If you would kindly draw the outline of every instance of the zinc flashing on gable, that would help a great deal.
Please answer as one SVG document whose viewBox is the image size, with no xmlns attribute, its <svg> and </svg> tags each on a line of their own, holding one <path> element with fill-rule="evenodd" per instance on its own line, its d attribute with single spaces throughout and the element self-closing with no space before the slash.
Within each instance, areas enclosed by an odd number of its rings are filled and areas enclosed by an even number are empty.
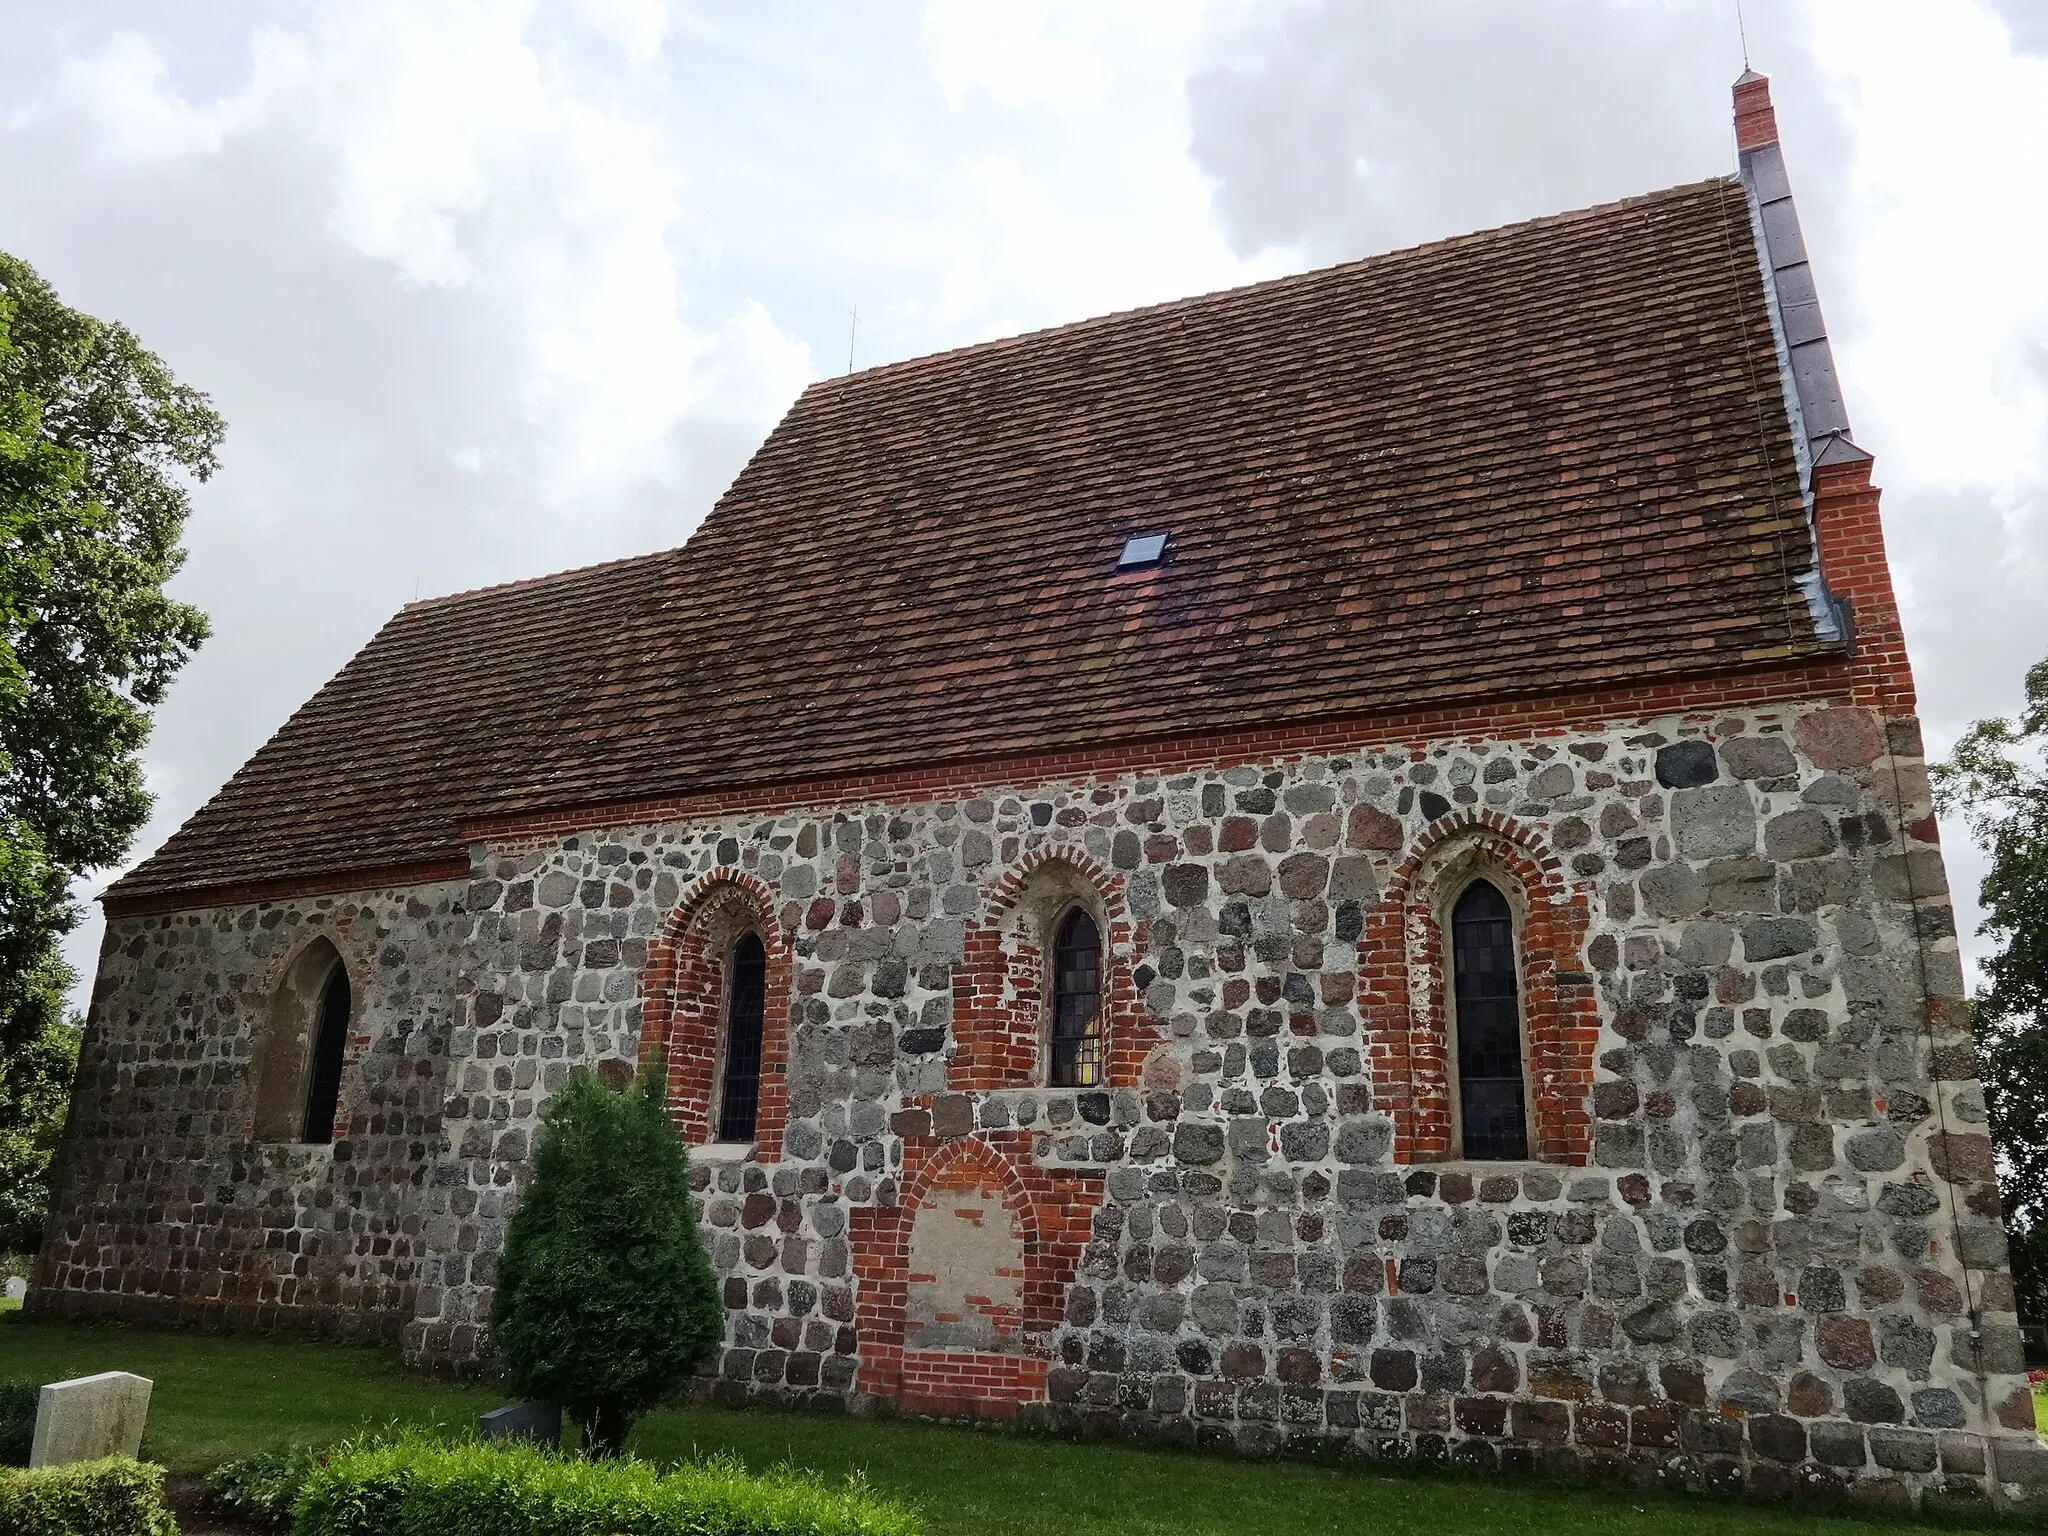
<svg viewBox="0 0 2048 1536">
<path fill-rule="evenodd" d="M 1820 569 L 1820 548 L 1815 518 L 1813 471 L 1818 450 L 1825 444 L 1845 442 L 1853 449 L 1846 409 L 1786 167 L 1765 87 L 1760 94 L 1772 138 L 1739 151 L 1739 176 L 1746 193 L 1773 331 L 1813 556 L 1813 567 L 1796 582 L 1806 601 L 1818 635 L 1828 641 L 1849 642 L 1853 630 L 1839 599 L 1829 590 Z M 1738 126 L 1741 120 L 1743 87 L 1763 85 L 1762 77 L 1747 72 L 1737 84 Z"/>
</svg>

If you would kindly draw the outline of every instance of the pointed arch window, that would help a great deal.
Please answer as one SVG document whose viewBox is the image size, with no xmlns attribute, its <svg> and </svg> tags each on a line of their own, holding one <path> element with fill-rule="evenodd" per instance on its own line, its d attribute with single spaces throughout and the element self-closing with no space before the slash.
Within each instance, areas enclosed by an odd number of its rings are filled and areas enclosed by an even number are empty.
<svg viewBox="0 0 2048 1536">
<path fill-rule="evenodd" d="M 759 1106 L 766 984 L 766 949 L 759 935 L 748 931 L 734 944 L 729 965 L 729 996 L 717 1137 L 723 1142 L 751 1142 L 755 1139 Z"/>
<path fill-rule="evenodd" d="M 1096 1086 L 1102 1079 L 1102 945 L 1099 926 L 1088 911 L 1077 906 L 1066 913 L 1057 926 L 1053 948 L 1048 1085 L 1058 1087 Z"/>
<path fill-rule="evenodd" d="M 1466 887 L 1452 910 L 1451 939 L 1459 1116 L 1463 1157 L 1476 1160 L 1521 1160 L 1528 1156 L 1524 1039 L 1513 914 L 1507 898 L 1490 882 L 1479 878 Z"/>
<path fill-rule="evenodd" d="M 329 1144 L 333 1141 L 343 1066 L 352 1008 L 352 996 L 345 967 L 336 959 L 321 991 L 313 1042 L 307 1070 L 307 1089 L 299 1140 L 306 1144 Z"/>
</svg>

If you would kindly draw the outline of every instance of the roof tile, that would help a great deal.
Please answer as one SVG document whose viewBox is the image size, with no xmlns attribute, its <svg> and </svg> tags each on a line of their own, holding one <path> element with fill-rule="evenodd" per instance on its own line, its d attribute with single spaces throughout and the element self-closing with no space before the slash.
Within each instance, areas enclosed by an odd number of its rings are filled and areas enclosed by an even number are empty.
<svg viewBox="0 0 2048 1536">
<path fill-rule="evenodd" d="M 868 371 L 810 386 L 683 548 L 407 607 L 150 859 L 116 885 L 116 898 L 460 856 L 459 821 L 481 814 L 659 796 L 1165 736 L 1578 691 L 1824 651 L 1795 582 L 1812 560 L 1769 318 L 1742 188 L 1722 180 Z M 1118 574 L 1125 539 L 1168 532 L 1164 564 Z"/>
</svg>

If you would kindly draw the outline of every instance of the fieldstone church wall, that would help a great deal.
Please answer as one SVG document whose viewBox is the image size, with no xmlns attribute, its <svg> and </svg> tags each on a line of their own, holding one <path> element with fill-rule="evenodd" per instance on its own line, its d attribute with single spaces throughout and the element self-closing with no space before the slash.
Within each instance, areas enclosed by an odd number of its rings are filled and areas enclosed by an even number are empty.
<svg viewBox="0 0 2048 1536">
<path fill-rule="evenodd" d="M 1778 708 L 1634 721 L 1596 732 L 1355 749 L 728 817 L 684 818 L 479 845 L 470 885 L 287 902 L 110 924 L 56 1229 L 36 1276 L 39 1311 L 228 1309 L 255 1322 L 291 1314 L 401 1331 L 413 1359 L 449 1370 L 483 1367 L 494 1258 L 546 1098 L 576 1063 L 665 1058 L 682 1119 L 702 1126 L 716 1053 L 717 943 L 752 924 L 769 948 L 769 1062 L 758 1141 L 697 1155 L 701 1212 L 730 1313 L 727 1345 L 705 1383 L 724 1398 L 898 1403 L 916 1413 L 1001 1415 L 1264 1453 L 1301 1439 L 1344 1441 L 1366 1453 L 1656 1477 L 1693 1485 L 2004 1498 L 2041 1479 L 1956 946 L 1915 726 L 1856 709 Z M 1537 1159 L 1509 1165 L 1455 1161 L 1443 1047 L 1442 902 L 1475 870 L 1500 883 L 1517 909 Z M 246 1066 L 274 979 L 316 929 L 343 950 L 361 1001 L 333 1150 L 253 1145 Z M 1046 912 L 1088 903 L 1108 938 L 1108 1082 L 1094 1089 L 1044 1089 L 1029 1060 Z"/>
<path fill-rule="evenodd" d="M 396 1337 L 416 1306 L 419 1263 L 428 1249 L 418 1218 L 419 1188 L 437 1162 L 449 1032 L 471 926 L 462 883 L 110 921 L 105 938 L 54 1194 L 54 1217 L 36 1273 L 31 1310 L 161 1321 L 216 1321 L 238 1326 L 296 1325 L 338 1334 Z M 332 1145 L 258 1141 L 255 1064 L 274 1000 L 301 954 L 331 943 L 347 970 L 355 1004 Z"/>
</svg>

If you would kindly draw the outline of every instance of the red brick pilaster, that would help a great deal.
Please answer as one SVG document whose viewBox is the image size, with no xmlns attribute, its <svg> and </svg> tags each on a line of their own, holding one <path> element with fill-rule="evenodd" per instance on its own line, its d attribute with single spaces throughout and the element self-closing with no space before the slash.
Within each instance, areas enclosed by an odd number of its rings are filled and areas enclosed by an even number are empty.
<svg viewBox="0 0 2048 1536">
<path fill-rule="evenodd" d="M 762 1058 L 754 1154 L 762 1162 L 779 1161 L 788 1112 L 787 1049 L 791 1001 L 791 960 L 787 937 L 772 915 L 772 893 L 759 879 L 740 870 L 716 869 L 697 880 L 685 894 L 660 936 L 649 945 L 649 960 L 641 978 L 642 1014 L 639 1061 L 647 1064 L 658 1051 L 666 1054 L 670 1110 L 688 1142 L 700 1145 L 710 1136 L 723 1015 L 726 965 L 731 946 L 744 931 L 760 935 L 766 952 Z"/>
<path fill-rule="evenodd" d="M 1846 455 L 1836 462 L 1817 462 L 1812 479 L 1821 571 L 1829 592 L 1848 605 L 1853 623 L 1852 693 L 1856 703 L 1875 708 L 1887 720 L 1917 713 L 1915 686 L 1888 564 L 1880 512 L 1880 493 L 1873 483 L 1870 456 L 1843 444 L 1822 451 L 1823 461 L 1834 451 Z"/>
</svg>

